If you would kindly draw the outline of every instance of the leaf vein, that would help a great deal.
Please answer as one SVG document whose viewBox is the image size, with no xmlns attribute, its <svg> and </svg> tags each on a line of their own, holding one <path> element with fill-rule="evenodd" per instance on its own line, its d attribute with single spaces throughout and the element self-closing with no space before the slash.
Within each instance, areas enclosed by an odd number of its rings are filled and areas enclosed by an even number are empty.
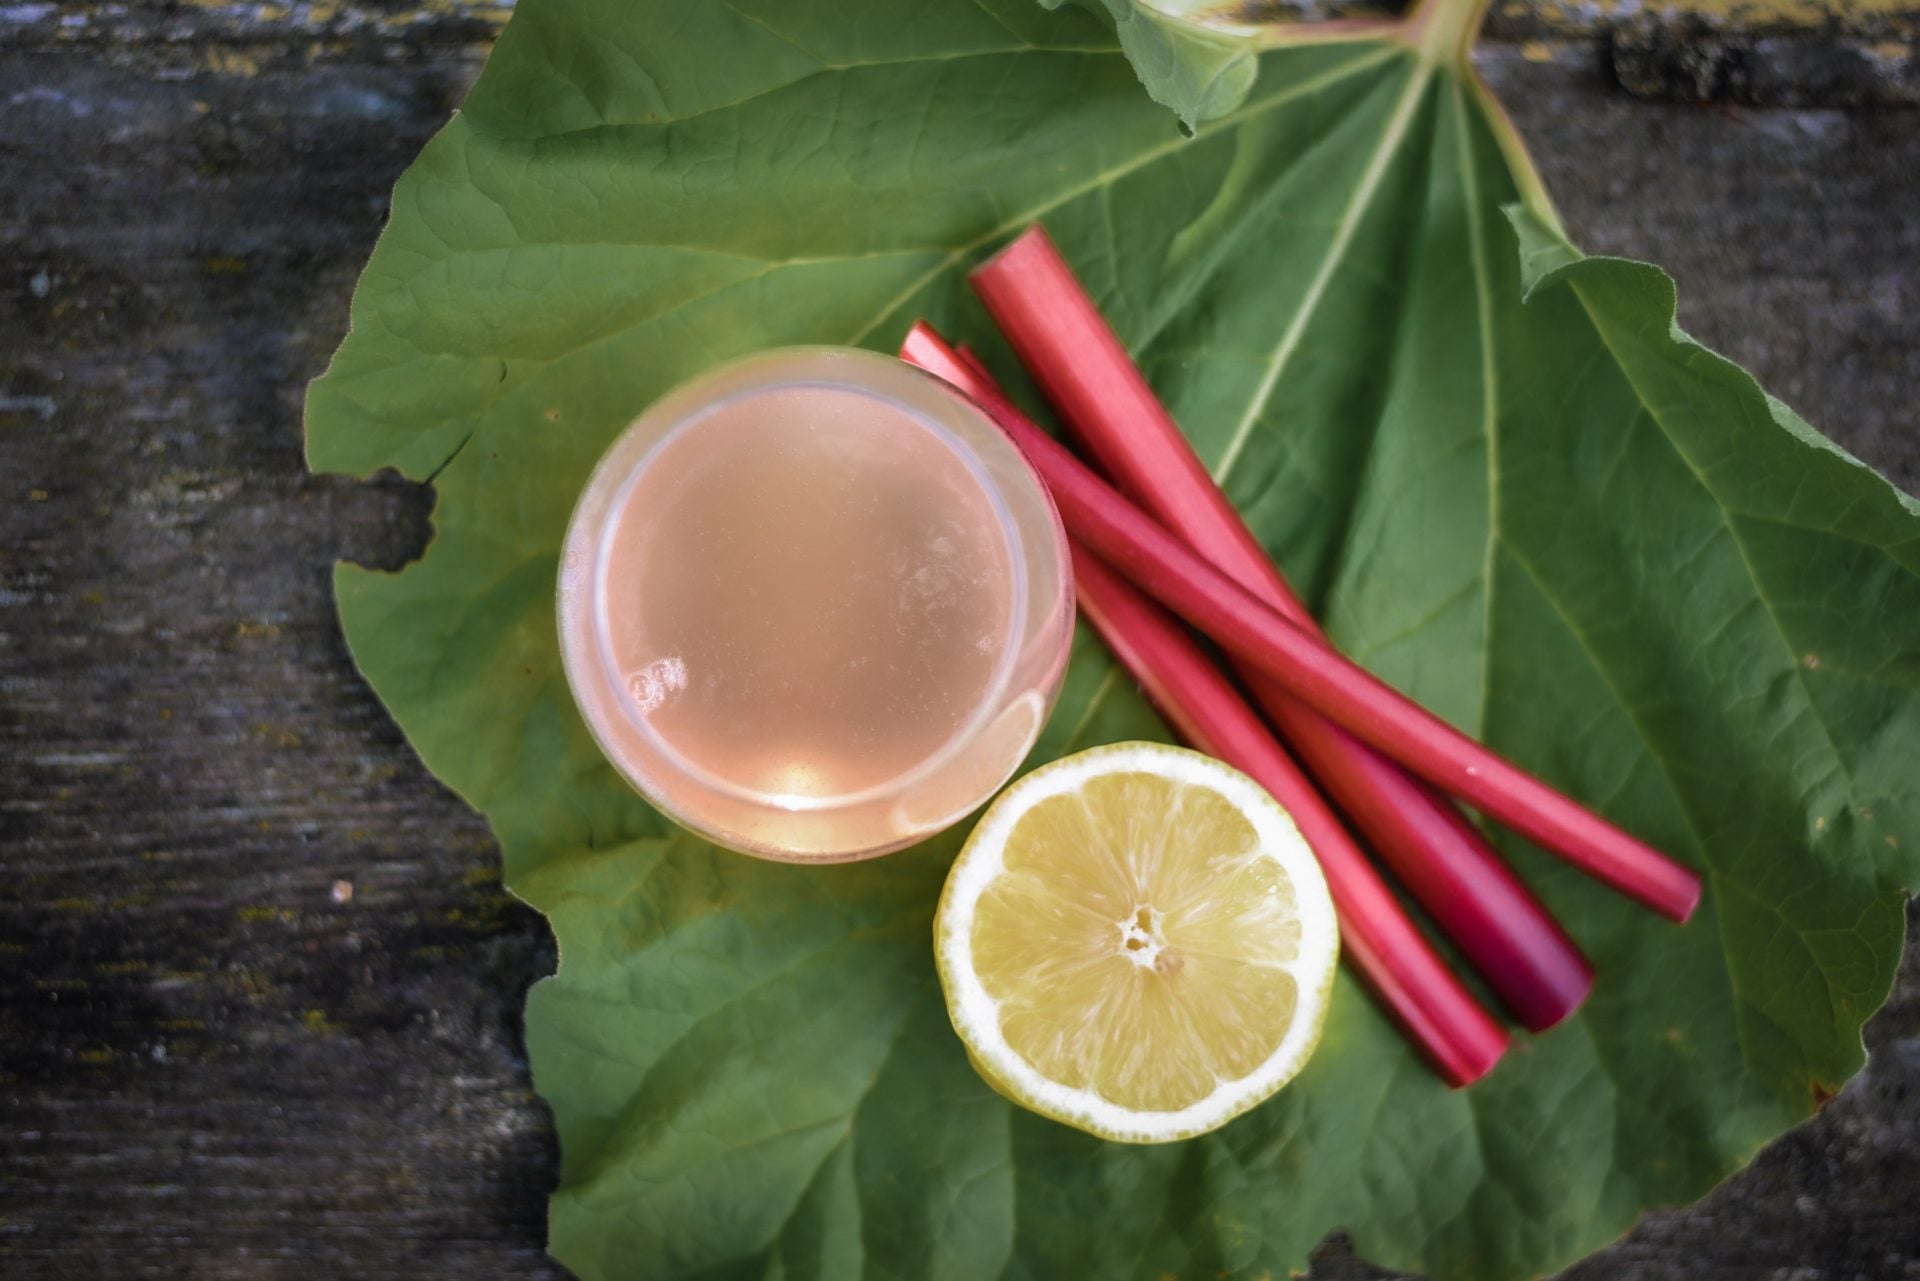
<svg viewBox="0 0 1920 1281">
<path fill-rule="evenodd" d="M 1422 61 L 1410 75 L 1386 127 L 1337 223 L 1325 254 L 1298 307 L 1267 360 L 1265 370 L 1213 473 L 1216 483 L 1225 484 L 1313 316 L 1385 176 L 1389 164 L 1406 135 L 1419 101 L 1434 73 L 1433 66 Z"/>
</svg>

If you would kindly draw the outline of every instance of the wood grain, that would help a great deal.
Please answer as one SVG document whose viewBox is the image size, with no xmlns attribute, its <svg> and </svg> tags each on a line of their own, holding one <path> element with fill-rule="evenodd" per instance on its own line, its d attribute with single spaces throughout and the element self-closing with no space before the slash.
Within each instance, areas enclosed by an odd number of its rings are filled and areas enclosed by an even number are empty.
<svg viewBox="0 0 1920 1281">
<path fill-rule="evenodd" d="M 367 22 L 255 30 L 215 6 L 24 6 L 56 12 L 0 27 L 0 820 L 0 1269 L 7 1278 L 556 1277 L 541 1248 L 555 1156 L 546 1115 L 529 1088 L 518 1017 L 526 986 L 552 963 L 544 926 L 502 894 L 485 825 L 427 776 L 351 665 L 334 620 L 328 573 L 336 557 L 396 568 L 425 543 L 429 494 L 399 481 L 314 478 L 302 468 L 299 399 L 344 331 L 349 291 L 382 220 L 389 186 L 476 74 L 493 18 L 475 5 L 434 10 L 363 4 Z M 1920 115 L 1773 111 L 1732 114 L 1636 103 L 1608 87 L 1587 56 L 1537 63 L 1507 52 L 1489 63 L 1583 242 L 1664 262 L 1681 281 L 1684 322 L 1909 489 L 1920 487 L 1920 444 L 1910 406 L 1920 394 Z M 1912 949 L 1895 1001 L 1870 1026 L 1870 1071 L 1698 1208 L 1652 1216 L 1628 1241 L 1575 1270 L 1579 1277 L 1920 1277 L 1919 979 Z M 1335 1240 L 1318 1257 L 1316 1276 L 1372 1275 Z M 88 18 L 62 36 L 61 8 Z"/>
</svg>

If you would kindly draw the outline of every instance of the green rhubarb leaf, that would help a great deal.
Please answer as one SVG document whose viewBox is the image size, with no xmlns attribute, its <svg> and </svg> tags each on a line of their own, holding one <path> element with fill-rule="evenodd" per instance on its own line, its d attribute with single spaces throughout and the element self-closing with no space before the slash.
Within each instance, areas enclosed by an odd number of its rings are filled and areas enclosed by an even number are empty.
<svg viewBox="0 0 1920 1281">
<path fill-rule="evenodd" d="M 1192 3 L 1177 6 L 1145 3 L 1141 0 L 1081 0 L 1091 7 L 1100 6 L 1113 24 L 1120 46 L 1152 98 L 1175 112 L 1189 132 L 1200 123 L 1225 114 L 1244 101 L 1257 76 L 1259 51 L 1254 41 L 1242 31 L 1206 25 L 1207 9 Z M 1066 0 L 1039 0 L 1047 8 L 1058 8 Z"/>
<path fill-rule="evenodd" d="M 1243 103 L 1257 78 L 1261 51 L 1286 46 L 1386 37 L 1394 27 L 1378 5 L 1365 0 L 1075 0 L 1110 20 L 1122 51 L 1152 98 L 1173 111 L 1189 133 L 1200 123 L 1226 114 Z M 1069 0 L 1038 0 L 1046 9 L 1058 8 Z"/>
<path fill-rule="evenodd" d="M 1920 875 L 1920 511 L 1673 325 L 1673 284 L 1654 267 L 1579 255 L 1463 53 L 1478 15 L 1452 0 L 1368 39 L 1271 49 L 1242 98 L 1184 138 L 1095 15 L 1018 0 L 522 0 L 465 108 L 408 170 L 352 308 L 353 330 L 309 398 L 309 452 L 316 468 L 434 478 L 436 540 L 400 575 L 339 570 L 340 613 L 357 660 L 433 770 L 484 812 L 503 844 L 508 884 L 552 920 L 561 963 L 528 1002 L 529 1053 L 561 1138 L 551 1248 L 582 1277 L 1251 1277 L 1282 1273 L 1336 1226 L 1377 1260 L 1463 1278 L 1534 1276 L 1614 1238 L 1646 1207 L 1696 1198 L 1858 1069 L 1861 1024 L 1887 993 L 1902 940 L 1902 894 Z M 1422 1068 L 1356 985 L 1342 979 L 1321 1050 L 1294 1086 L 1211 1137 L 1157 1149 L 1107 1145 L 1009 1106 L 977 1080 L 945 1021 L 929 952 L 933 900 L 962 832 L 873 863 L 812 870 L 766 864 L 704 846 L 645 807 L 600 759 L 564 688 L 551 617 L 557 550 L 571 503 L 601 448 L 662 389 L 725 356 L 784 342 L 851 342 L 886 350 L 923 314 L 1012 369 L 962 282 L 965 269 L 1034 219 L 1044 219 L 1250 521 L 1351 653 L 1453 721 L 1706 873 L 1704 905 L 1684 929 L 1652 918 L 1516 839 L 1500 843 L 1597 963 L 1595 994 L 1565 1026 L 1522 1042 L 1485 1083 L 1450 1094 Z M 1036 757 L 1163 728 L 1085 635 Z"/>
</svg>

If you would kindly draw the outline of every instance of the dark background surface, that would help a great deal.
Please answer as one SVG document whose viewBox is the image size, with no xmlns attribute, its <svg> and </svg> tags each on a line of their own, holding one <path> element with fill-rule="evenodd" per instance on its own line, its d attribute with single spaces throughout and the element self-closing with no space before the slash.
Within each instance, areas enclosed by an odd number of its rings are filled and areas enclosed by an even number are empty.
<svg viewBox="0 0 1920 1281">
<path fill-rule="evenodd" d="M 428 535 L 429 491 L 390 479 L 313 478 L 302 468 L 300 397 L 344 332 L 350 288 L 381 225 L 390 184 L 471 83 L 500 13 L 472 6 L 417 11 L 307 5 L 276 27 L 258 7 L 17 4 L 0 8 L 0 1277 L 559 1277 L 541 1246 L 555 1157 L 547 1116 L 529 1089 L 518 1016 L 526 985 L 552 965 L 545 926 L 503 894 L 485 825 L 427 775 L 350 664 L 328 586 L 336 557 L 393 569 L 419 553 Z M 1630 96 L 1619 49 L 1604 42 L 1489 46 L 1484 58 L 1581 244 L 1663 263 L 1680 281 L 1682 323 L 1909 491 L 1920 489 L 1920 112 L 1892 109 L 1675 104 Z M 1869 1026 L 1870 1067 L 1837 1098 L 1697 1207 L 1650 1215 L 1626 1241 L 1574 1269 L 1578 1278 L 1920 1278 L 1920 949 L 1911 946 L 1894 998 Z M 1337 1237 L 1316 1256 L 1316 1277 L 1371 1276 Z M 1773 101 L 1859 101 L 1804 79 Z"/>
</svg>

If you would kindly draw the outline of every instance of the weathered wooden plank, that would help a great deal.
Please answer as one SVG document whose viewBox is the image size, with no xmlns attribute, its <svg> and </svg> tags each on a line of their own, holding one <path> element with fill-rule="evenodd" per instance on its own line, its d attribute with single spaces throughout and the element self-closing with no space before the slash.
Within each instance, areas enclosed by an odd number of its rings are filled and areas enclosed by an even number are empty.
<svg viewBox="0 0 1920 1281">
<path fill-rule="evenodd" d="M 0 58 L 0 550 L 0 1176 L 0 1273 L 10 1277 L 559 1276 L 542 1255 L 544 1203 L 554 1157 L 543 1111 L 531 1096 L 517 1026 L 525 985 L 548 966 L 545 928 L 501 893 L 485 827 L 426 776 L 350 665 L 332 613 L 330 563 L 340 556 L 397 566 L 425 540 L 428 496 L 408 485 L 311 478 L 301 465 L 301 390 L 344 331 L 349 290 L 383 216 L 387 188 L 476 72 L 481 50 L 455 45 L 396 69 L 353 62 L 244 75 L 180 70 L 170 49 L 131 64 L 58 51 Z"/>
<path fill-rule="evenodd" d="M 1920 0 L 1670 0 L 1653 7 L 1636 0 L 1494 0 L 1487 28 L 1488 41 L 1517 43 L 1532 57 L 1547 57 L 1570 41 L 1598 51 L 1614 77 L 1629 92 L 1646 98 L 1800 106 L 1920 105 Z M 511 15 L 512 0 L 187 0 L 155 5 L 130 5 L 118 0 L 28 0 L 0 7 L 0 40 L 22 47 L 141 51 L 141 57 L 170 56 L 177 65 L 241 71 L 300 64 L 320 53 L 390 59 L 421 46 L 490 39 Z M 1221 0 L 1221 6 L 1244 20 L 1305 18 L 1403 11 L 1412 0 Z"/>
<path fill-rule="evenodd" d="M 412 485 L 308 477 L 300 462 L 299 395 L 344 331 L 348 292 L 381 221 L 388 187 L 478 70 L 472 13 L 432 14 L 392 31 L 344 30 L 352 13 L 414 14 L 414 8 L 290 6 L 292 30 L 234 41 L 205 24 L 251 6 L 166 6 L 136 13 L 101 4 L 71 10 L 127 31 L 0 40 L 0 826 L 0 1269 L 7 1277 L 559 1276 L 540 1251 L 553 1155 L 544 1113 L 530 1094 L 517 1024 L 524 987 L 551 963 L 543 926 L 501 895 L 484 826 L 424 773 L 353 669 L 337 634 L 327 578 L 336 556 L 395 567 L 424 542 L 429 498 Z M 1920 115 L 1709 111 L 1633 103 L 1583 65 L 1505 55 L 1490 65 L 1585 244 L 1664 261 L 1681 281 L 1685 322 L 1910 489 L 1920 487 L 1920 446 L 1907 407 L 1920 391 Z M 1920 1080 L 1920 980 L 1910 956 L 1899 997 L 1873 1025 L 1870 1073 L 1700 1208 L 1658 1216 L 1580 1276 L 1895 1276 L 1920 1270 L 1920 1131 L 1908 1099 Z M 1330 1277 L 1368 1274 L 1333 1246 L 1315 1270 Z"/>
</svg>

